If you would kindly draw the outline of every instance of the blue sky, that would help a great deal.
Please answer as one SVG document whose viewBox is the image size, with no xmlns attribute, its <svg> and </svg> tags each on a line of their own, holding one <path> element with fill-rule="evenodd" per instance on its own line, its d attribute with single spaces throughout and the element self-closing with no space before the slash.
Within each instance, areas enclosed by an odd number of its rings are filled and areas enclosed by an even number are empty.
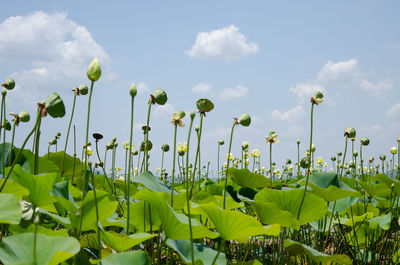
<svg viewBox="0 0 400 265">
<path fill-rule="evenodd" d="M 122 142 L 129 138 L 129 88 L 132 82 L 136 83 L 140 92 L 136 98 L 134 146 L 139 144 L 143 136 L 138 128 L 145 122 L 147 97 L 157 88 L 163 88 L 169 96 L 168 105 L 152 109 L 150 137 L 155 146 L 151 154 L 152 167 L 160 166 L 160 145 L 166 143 L 173 144 L 172 112 L 179 110 L 190 111 L 198 98 L 207 97 L 215 103 L 215 109 L 205 118 L 202 145 L 202 160 L 216 164 L 216 142 L 221 139 L 228 141 L 232 119 L 247 111 L 254 120 L 249 128 L 237 127 L 234 137 L 234 154 L 239 156 L 240 144 L 246 140 L 250 142 L 250 149 L 259 148 L 262 161 L 268 161 L 265 137 L 271 129 L 276 131 L 281 141 L 273 147 L 273 160 L 280 164 L 287 158 L 296 159 L 296 138 L 302 140 L 301 153 L 305 151 L 309 136 L 310 95 L 317 89 L 325 93 L 324 103 L 315 108 L 314 142 L 317 148 L 316 155 L 326 159 L 344 148 L 343 130 L 350 125 L 356 129 L 358 138 L 365 136 L 370 138 L 371 144 L 365 150 L 365 156 L 388 154 L 400 133 L 400 34 L 399 1 L 309 1 L 305 2 L 275 1 L 112 1 L 29 1 L 4 1 L 0 17 L 0 72 L 4 79 L 9 76 L 13 77 L 19 86 L 7 95 L 7 113 L 27 110 L 33 115 L 37 103 L 53 91 L 59 93 L 66 102 L 67 114 L 64 119 L 45 118 L 41 140 L 43 152 L 47 150 L 47 142 L 59 131 L 65 136 L 73 95 L 71 89 L 83 83 L 89 84 L 85 70 L 92 58 L 99 58 L 104 73 L 95 86 L 90 132 L 100 132 L 105 136 L 104 145 L 115 135 L 119 140 L 119 165 L 123 162 Z M 74 121 L 77 130 L 78 146 L 82 145 L 84 139 L 87 97 L 79 97 L 77 103 L 77 111 Z M 33 124 L 20 124 L 17 133 L 17 146 L 22 143 L 23 137 Z M 178 129 L 178 142 L 185 142 L 188 126 Z M 222 148 L 222 153 L 227 153 L 227 144 Z M 171 152 L 165 157 L 170 161 Z"/>
</svg>

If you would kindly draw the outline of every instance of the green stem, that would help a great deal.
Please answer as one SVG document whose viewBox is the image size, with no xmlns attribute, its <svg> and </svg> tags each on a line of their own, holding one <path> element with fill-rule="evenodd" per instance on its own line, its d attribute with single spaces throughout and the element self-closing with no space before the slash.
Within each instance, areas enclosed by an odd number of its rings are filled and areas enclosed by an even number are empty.
<svg viewBox="0 0 400 265">
<path fill-rule="evenodd" d="M 270 144 L 269 153 L 269 163 L 270 183 L 272 189 L 273 186 L 273 182 L 272 167 L 272 142 L 268 143 Z"/>
<path fill-rule="evenodd" d="M 145 143 L 146 143 L 145 146 L 145 171 L 148 171 L 148 140 L 149 128 L 150 114 L 152 102 L 150 98 L 149 103 L 149 104 L 147 116 L 146 130 L 145 139 L 146 140 Z"/>
<path fill-rule="evenodd" d="M 34 225 L 34 232 L 33 249 L 33 256 L 34 264 L 36 265 L 37 263 L 37 228 L 38 224 L 36 222 Z"/>
<path fill-rule="evenodd" d="M 2 157 L 3 175 L 4 177 L 5 173 L 5 149 L 6 127 L 5 129 L 6 121 L 6 108 L 5 99 L 5 95 L 3 95 L 2 98 L 2 112 L 3 118 L 2 116 L 3 121 L 2 125 L 3 129 L 3 138 L 2 155 L 3 153 Z"/>
<path fill-rule="evenodd" d="M 41 119 L 42 119 L 40 115 L 38 126 L 37 124 L 37 129 L 35 143 L 35 152 L 34 169 L 34 175 L 38 175 L 39 161 L 39 142 L 41 131 L 40 133 Z"/>
<path fill-rule="evenodd" d="M 90 174 L 92 179 L 93 189 L 94 198 L 96 213 L 96 218 L 97 236 L 99 248 L 99 258 L 101 261 L 101 239 L 99 223 L 99 217 L 98 204 L 97 200 L 95 184 L 94 175 L 92 170 L 90 167 Z"/>
<path fill-rule="evenodd" d="M 173 158 L 172 176 L 171 194 L 171 207 L 173 207 L 173 202 L 174 184 L 175 173 L 176 155 L 176 142 L 177 128 L 177 124 L 175 124 L 174 133 L 174 141 Z"/>
<path fill-rule="evenodd" d="M 217 161 L 217 182 L 219 182 L 220 172 L 220 158 L 219 160 L 220 154 L 220 145 L 218 142 L 218 146 Z"/>
<path fill-rule="evenodd" d="M 11 144 L 10 148 L 11 148 L 10 152 L 9 163 L 11 163 L 12 157 L 14 146 L 15 131 L 16 129 L 16 121 L 14 121 L 12 131 L 12 137 Z"/>
<path fill-rule="evenodd" d="M 230 140 L 229 144 L 228 153 L 227 166 L 225 176 L 224 191 L 223 208 L 225 211 L 226 207 L 226 194 L 227 184 L 228 174 L 230 158 L 231 148 L 232 144 L 233 132 L 235 127 L 237 123 L 238 122 L 234 121 L 231 129 Z"/>
<path fill-rule="evenodd" d="M 202 112 L 200 112 L 200 123 L 198 135 L 198 142 L 196 152 L 195 163 L 194 163 L 192 179 L 192 184 L 190 192 L 190 197 L 192 197 L 192 193 L 195 185 L 195 178 L 197 162 L 200 154 L 200 143 L 202 130 L 202 126 L 204 113 Z"/>
<path fill-rule="evenodd" d="M 127 236 L 129 234 L 130 216 L 130 201 L 129 197 L 130 191 L 130 179 L 131 169 L 130 171 L 132 160 L 132 147 L 133 131 L 133 127 L 134 107 L 134 98 L 132 95 L 131 100 L 131 123 L 130 130 L 129 149 L 129 153 L 128 168 L 127 187 L 126 191 L 127 203 L 127 228 L 126 232 Z"/>
<path fill-rule="evenodd" d="M 68 127 L 67 132 L 65 144 L 64 148 L 64 152 L 62 158 L 60 169 L 59 173 L 61 177 L 63 176 L 64 172 L 63 173 L 64 166 L 64 162 L 67 148 L 69 136 L 71 126 L 74 113 L 75 106 L 77 94 L 76 90 L 74 93 L 74 96 L 72 110 Z"/>
</svg>

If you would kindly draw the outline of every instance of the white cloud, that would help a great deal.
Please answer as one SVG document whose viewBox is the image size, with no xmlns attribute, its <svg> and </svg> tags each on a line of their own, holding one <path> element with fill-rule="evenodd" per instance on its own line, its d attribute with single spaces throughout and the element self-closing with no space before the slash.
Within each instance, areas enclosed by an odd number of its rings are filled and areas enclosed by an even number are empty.
<svg viewBox="0 0 400 265">
<path fill-rule="evenodd" d="M 217 58 L 227 60 L 237 59 L 248 55 L 257 53 L 259 49 L 258 44 L 252 42 L 248 42 L 246 38 L 243 34 L 239 32 L 239 28 L 231 24 L 230 26 L 208 32 L 199 32 L 197 35 L 196 41 L 190 50 L 184 52 L 191 58 Z"/>
<path fill-rule="evenodd" d="M 351 60 L 336 62 L 338 63 L 333 63 L 332 61 L 328 61 L 319 72 L 317 77 L 318 81 L 323 82 L 350 80 L 354 79 L 358 74 L 359 73 L 358 68 L 358 60 L 356 59 L 349 59 Z"/>
<path fill-rule="evenodd" d="M 192 88 L 192 92 L 195 93 L 203 94 L 205 93 L 209 93 L 211 91 L 212 87 L 212 85 L 207 83 L 201 82 L 200 83 L 196 85 Z"/>
<path fill-rule="evenodd" d="M 290 91 L 295 94 L 296 94 L 298 99 L 301 101 L 303 101 L 313 96 L 316 91 L 320 91 L 324 93 L 325 92 L 325 88 L 320 85 L 316 84 L 300 83 L 299 84 L 295 84 L 297 85 L 293 87 L 290 87 Z"/>
<path fill-rule="evenodd" d="M 399 102 L 394 105 L 386 112 L 386 116 L 393 118 L 392 117 L 400 116 L 400 102 Z"/>
<path fill-rule="evenodd" d="M 221 126 L 219 126 L 219 127 L 212 131 L 209 131 L 205 132 L 205 137 L 206 139 L 217 140 L 225 140 L 229 139 L 230 131 L 232 129 L 228 128 L 225 128 Z"/>
<path fill-rule="evenodd" d="M 15 69 L 20 69 L 11 75 L 16 81 L 18 85 L 13 95 L 20 100 L 21 96 L 26 97 L 30 100 L 40 98 L 47 94 L 50 89 L 54 89 L 55 85 L 59 86 L 61 82 L 75 80 L 80 77 L 85 76 L 85 71 L 91 60 L 98 58 L 104 69 L 104 63 L 109 61 L 109 57 L 102 47 L 96 43 L 89 31 L 84 27 L 67 18 L 67 14 L 63 12 L 59 12 L 51 14 L 42 11 L 38 11 L 27 15 L 11 17 L 0 23 L 0 61 L 4 64 L 13 64 Z"/>
<path fill-rule="evenodd" d="M 280 112 L 279 110 L 274 110 L 271 114 L 271 118 L 276 120 L 287 121 L 293 121 L 297 120 L 305 115 L 305 112 L 303 107 L 302 106 L 298 106 L 284 112 Z"/>
<path fill-rule="evenodd" d="M 361 89 L 366 91 L 371 92 L 376 95 L 381 95 L 388 91 L 393 87 L 392 82 L 391 80 L 383 80 L 379 81 L 376 83 L 375 84 L 365 79 L 361 81 L 359 86 L 360 86 Z"/>
<path fill-rule="evenodd" d="M 246 94 L 247 96 L 248 89 L 247 87 L 240 84 L 239 84 L 234 88 L 227 88 L 223 90 L 220 94 L 220 98 L 224 100 L 226 100 L 234 98 L 240 98 L 245 96 Z"/>
<path fill-rule="evenodd" d="M 168 103 L 164 104 L 166 105 L 156 105 L 156 107 L 154 111 L 154 115 L 158 117 L 171 117 L 172 119 L 172 114 L 176 112 L 176 111 L 172 104 Z"/>
<path fill-rule="evenodd" d="M 149 93 L 150 93 L 150 89 L 145 82 L 140 82 L 137 86 L 138 94 Z"/>
</svg>

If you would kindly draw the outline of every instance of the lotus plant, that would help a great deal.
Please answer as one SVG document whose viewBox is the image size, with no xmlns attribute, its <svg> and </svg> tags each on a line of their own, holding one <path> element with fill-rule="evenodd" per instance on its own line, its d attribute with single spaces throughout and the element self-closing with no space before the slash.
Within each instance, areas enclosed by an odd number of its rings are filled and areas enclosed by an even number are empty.
<svg viewBox="0 0 400 265">
<path fill-rule="evenodd" d="M 178 126 L 182 127 L 184 126 L 184 122 L 183 124 L 182 120 L 185 116 L 185 112 L 183 111 L 179 111 L 175 113 L 174 112 L 171 122 L 174 126 L 174 142 L 173 157 L 172 176 L 172 182 L 171 203 L 172 207 L 173 205 L 173 199 L 174 187 L 175 173 L 176 153 L 176 146 L 177 128 Z"/>
</svg>

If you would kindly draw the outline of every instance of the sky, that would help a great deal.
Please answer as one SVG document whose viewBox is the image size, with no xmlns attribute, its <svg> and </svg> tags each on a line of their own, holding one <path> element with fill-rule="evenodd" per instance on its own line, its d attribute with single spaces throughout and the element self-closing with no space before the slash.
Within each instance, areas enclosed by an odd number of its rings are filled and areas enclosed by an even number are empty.
<svg viewBox="0 0 400 265">
<path fill-rule="evenodd" d="M 331 156 L 344 149 L 343 131 L 347 127 L 355 127 L 358 140 L 363 136 L 370 138 L 371 144 L 363 150 L 364 157 L 386 155 L 390 157 L 390 148 L 397 145 L 396 140 L 400 133 L 400 21 L 398 1 L 157 1 L 4 1 L 0 13 L 0 80 L 11 76 L 16 82 L 16 88 L 6 94 L 7 113 L 27 110 L 33 118 L 38 103 L 52 92 L 60 94 L 66 106 L 66 115 L 63 119 L 47 117 L 42 121 L 41 154 L 46 153 L 49 140 L 59 131 L 62 135 L 57 150 L 63 149 L 73 98 L 71 89 L 83 84 L 90 84 L 86 74 L 87 65 L 95 58 L 99 58 L 103 76 L 94 85 L 90 123 L 90 134 L 97 132 L 105 136 L 100 143 L 101 153 L 114 135 L 118 140 L 117 166 L 124 166 L 123 141 L 129 140 L 130 118 L 130 87 L 133 82 L 139 88 L 134 107 L 134 145 L 138 146 L 143 139 L 141 127 L 146 121 L 148 98 L 154 90 L 160 88 L 166 91 L 168 98 L 166 106 L 152 106 L 150 139 L 154 146 L 150 154 L 150 170 L 161 165 L 161 144 L 168 143 L 172 150 L 166 154 L 166 168 L 170 169 L 172 165 L 173 126 L 170 122 L 175 111 L 183 110 L 189 114 L 199 98 L 209 98 L 216 106 L 204 119 L 201 143 L 201 159 L 205 166 L 209 160 L 211 169 L 215 170 L 217 158 L 217 140 L 224 140 L 225 144 L 221 149 L 221 164 L 227 151 L 233 118 L 247 112 L 253 119 L 250 127 L 236 126 L 233 138 L 233 154 L 239 157 L 242 141 L 250 142 L 250 150 L 259 149 L 263 166 L 269 161 L 269 148 L 264 138 L 271 130 L 276 131 L 281 142 L 274 144 L 272 158 L 278 164 L 283 164 L 287 157 L 297 161 L 296 139 L 300 139 L 301 158 L 309 143 L 310 131 L 310 98 L 316 90 L 324 92 L 324 102 L 314 108 L 313 142 L 316 146 L 316 154 L 329 162 Z M 81 151 L 85 136 L 88 96 L 79 96 L 73 123 L 76 127 L 77 147 Z M 20 146 L 33 124 L 32 120 L 27 124 L 20 124 L 16 132 L 16 145 Z M 186 142 L 189 119 L 188 114 L 183 120 L 186 126 L 178 129 L 177 142 Z M 74 143 L 70 141 L 67 152 L 72 154 Z M 192 136 L 191 149 L 195 150 L 196 142 Z M 195 124 L 199 124 L 199 117 L 195 116 Z"/>
</svg>

